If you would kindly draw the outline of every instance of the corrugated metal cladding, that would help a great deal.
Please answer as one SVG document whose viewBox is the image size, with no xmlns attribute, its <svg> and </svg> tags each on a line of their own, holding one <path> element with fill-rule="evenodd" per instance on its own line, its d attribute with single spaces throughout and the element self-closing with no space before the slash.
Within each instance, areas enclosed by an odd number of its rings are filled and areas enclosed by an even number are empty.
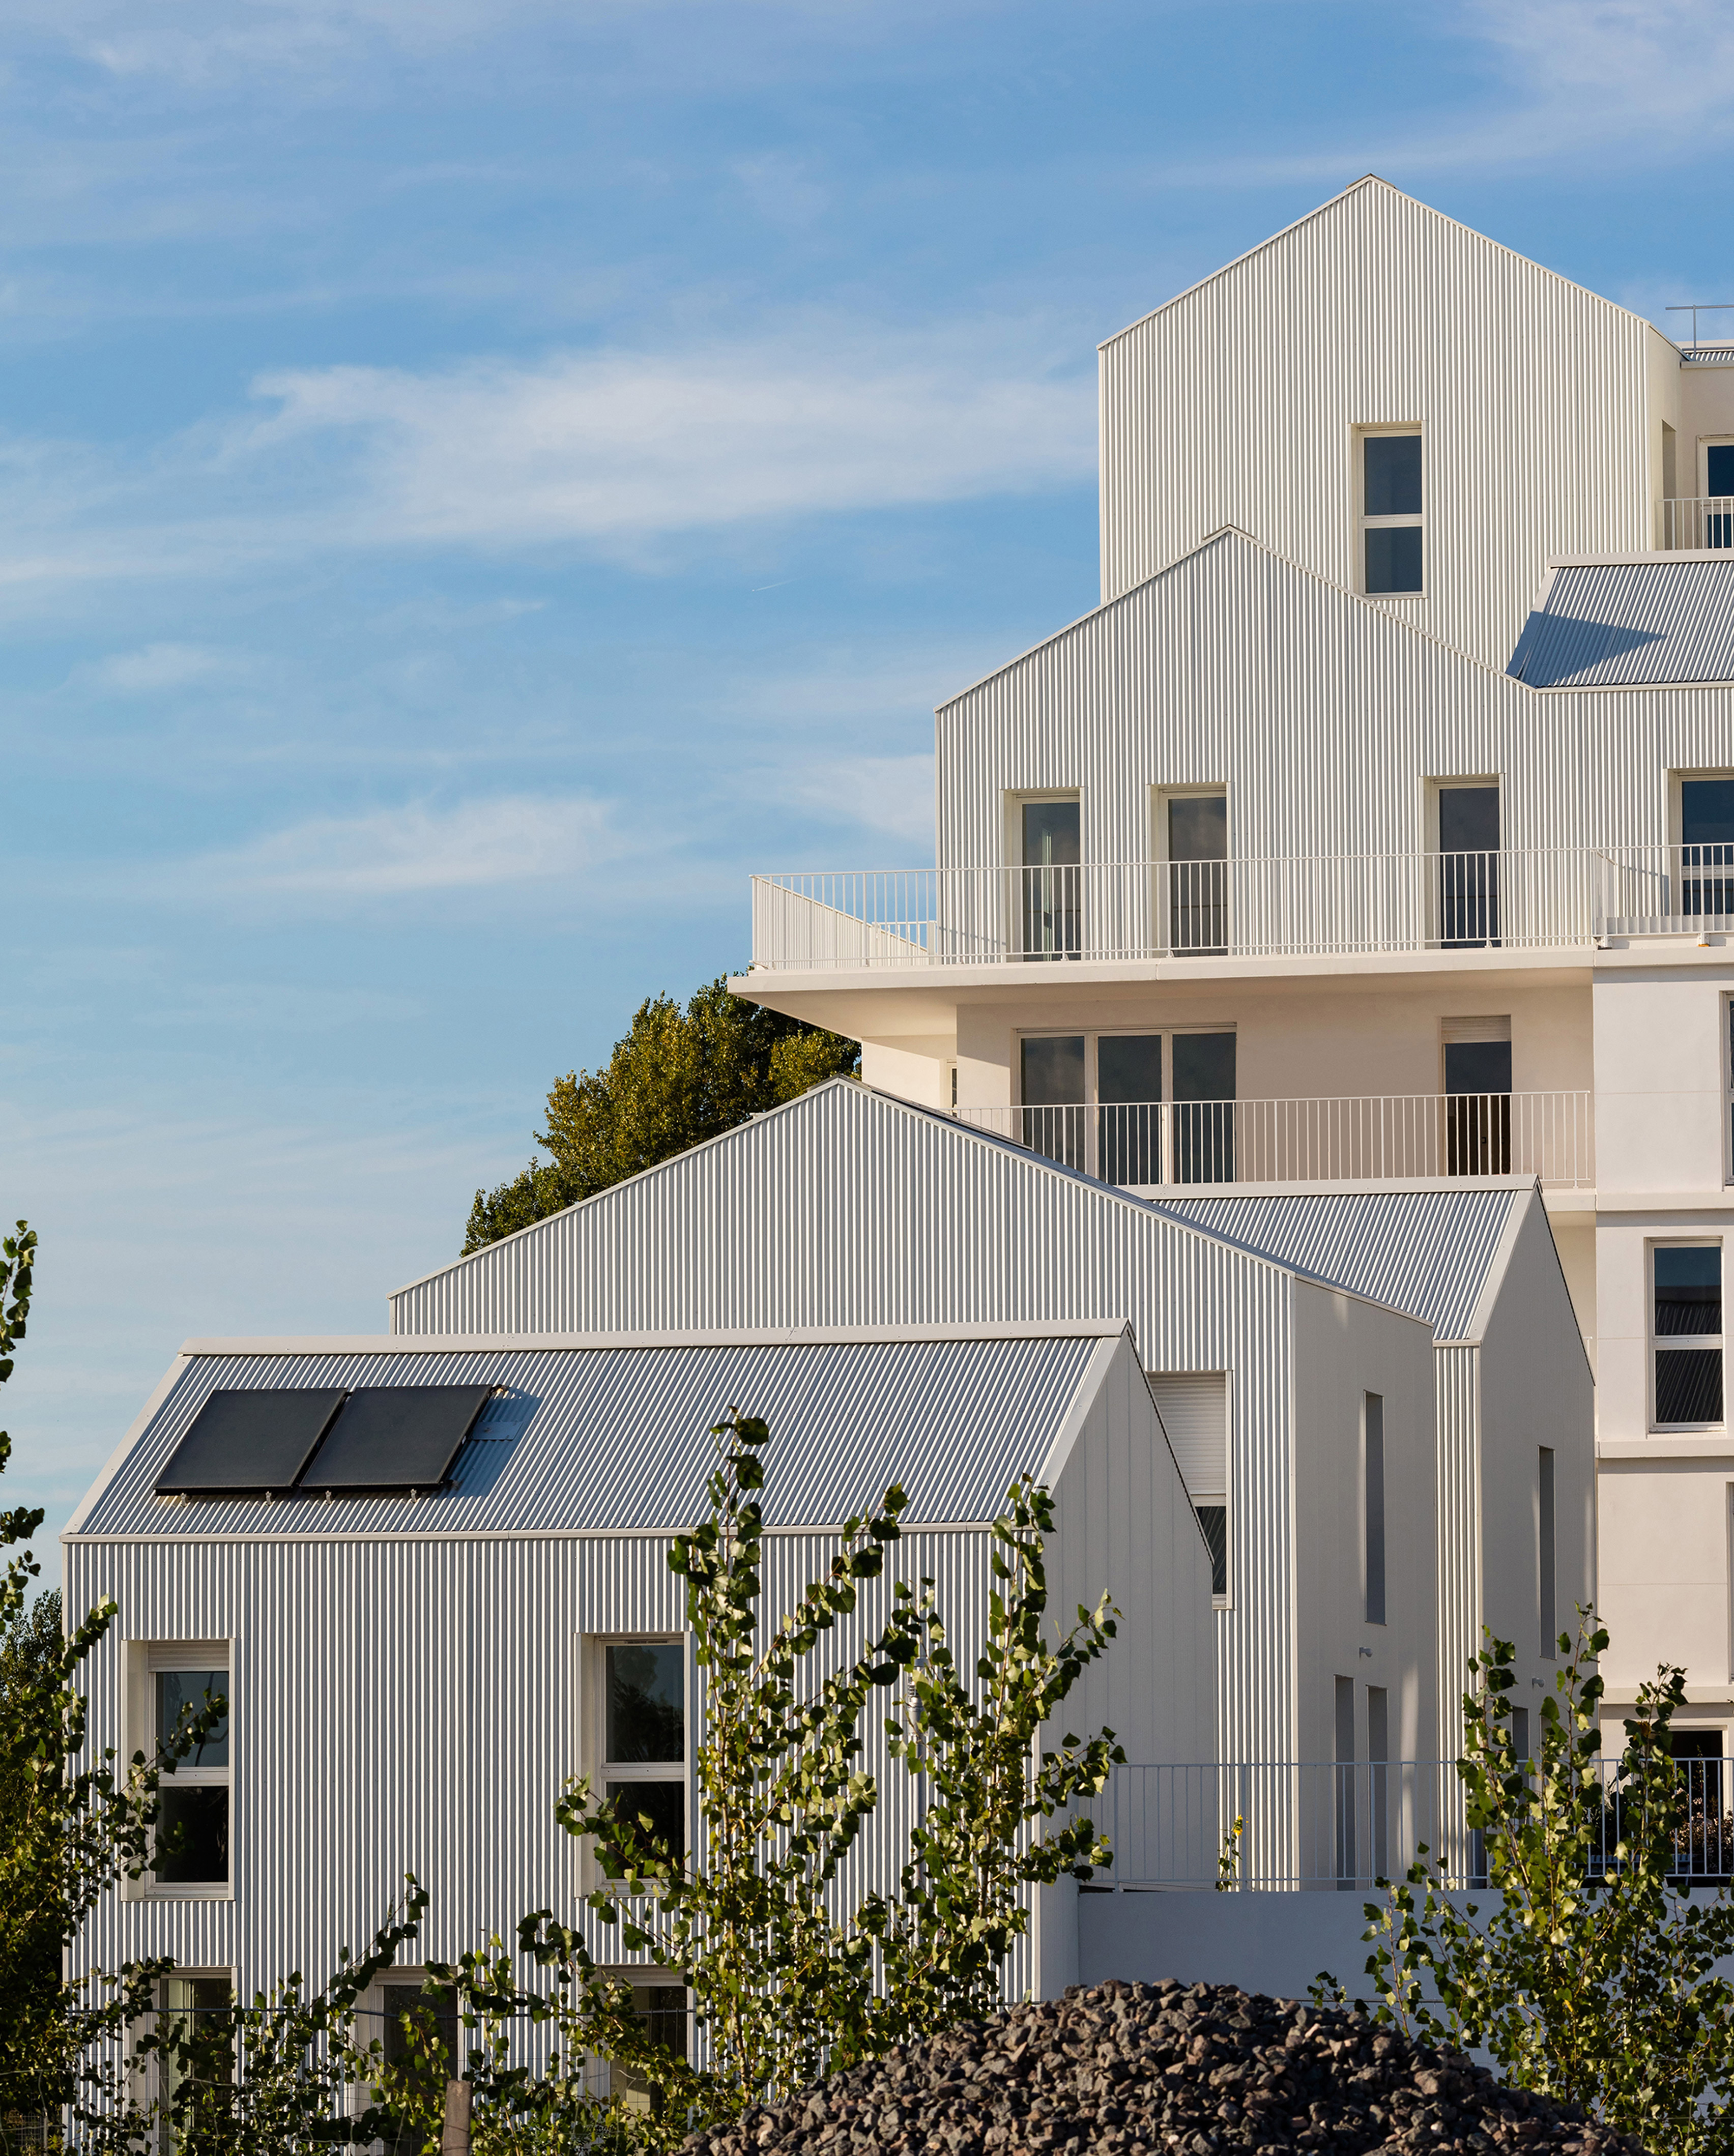
<svg viewBox="0 0 1734 2156">
<path fill-rule="evenodd" d="M 1227 1389 L 1225 1375 L 1220 1373 L 1178 1375 L 1155 1374 L 1150 1383 L 1166 1434 L 1187 1487 L 1196 1496 L 1222 1495 L 1227 1492 Z"/>
<path fill-rule="evenodd" d="M 1425 778 L 1498 774 L 1503 845 L 1515 851 L 1667 844 L 1670 772 L 1723 766 L 1734 758 L 1734 695 L 1694 686 L 1538 691 L 1418 633 L 1402 619 L 1313 576 L 1239 532 L 1228 532 L 940 707 L 938 721 L 938 860 L 942 867 L 997 864 L 1006 858 L 1006 796 L 1034 789 L 1078 789 L 1085 861 L 1136 863 L 1153 857 L 1155 788 L 1223 785 L 1229 798 L 1229 852 L 1237 860 L 1326 863 L 1339 857 L 1417 854 L 1437 844 L 1426 823 Z M 1526 608 L 1541 573 L 1522 588 Z"/>
<path fill-rule="evenodd" d="M 1734 681 L 1734 553 L 1721 560 L 1659 559 L 1651 562 L 1562 567 L 1553 574 L 1543 604 L 1531 615 L 1510 664 L 1510 675 L 1536 688 Z"/>
<path fill-rule="evenodd" d="M 221 1901 L 105 1898 L 80 1940 L 81 1968 L 114 1967 L 128 1956 L 171 1954 L 183 1968 L 232 1969 L 244 1994 L 296 1969 L 315 1984 L 333 1969 L 341 1948 L 364 1947 L 413 1869 L 432 1897 L 420 1944 L 402 1951 L 405 1967 L 514 1934 L 518 1917 L 547 1906 L 573 1921 L 585 1885 L 579 1846 L 554 1824 L 553 1799 L 585 1760 L 586 1635 L 682 1629 L 682 1584 L 666 1569 L 665 1538 L 623 1536 L 610 1539 L 70 1544 L 65 1554 L 69 1607 L 112 1594 L 124 1615 L 90 1665 L 90 1744 L 130 1751 L 140 1735 L 121 1726 L 125 1641 L 193 1638 L 228 1640 L 231 1660 L 234 1895 Z M 933 1577 L 958 1650 L 973 1661 L 991 1578 L 986 1536 L 978 1532 L 911 1535 L 891 1550 L 886 1578 L 863 1590 L 863 1612 L 888 1609 L 893 1581 Z M 905 1769 L 886 1758 L 882 1712 L 864 1717 L 865 1764 L 881 1778 L 879 1823 L 844 1869 L 839 1896 L 894 1883 L 891 1861 L 906 1845 L 915 1790 Z M 827 1537 L 787 1535 L 768 1543 L 763 1608 L 777 1614 L 828 1563 L 834 1544 Z M 1029 1989 L 1033 1964 L 1025 1948 L 1006 1973 L 1008 1998 Z"/>
<path fill-rule="evenodd" d="M 1223 525 L 1237 525 L 1322 574 L 1356 588 L 1361 582 L 1355 429 L 1372 425 L 1423 429 L 1427 597 L 1399 603 L 1404 619 L 1494 667 L 1504 666 L 1550 557 L 1646 551 L 1651 545 L 1652 464 L 1659 453 L 1649 407 L 1653 378 L 1677 372 L 1675 351 L 1639 318 L 1371 177 L 1108 341 L 1100 356 L 1101 537 L 1104 599 L 1121 596 Z"/>
<path fill-rule="evenodd" d="M 404 1289 L 392 1299 L 394 1332 L 466 1333 L 1006 1322 L 1064 1318 L 1129 1319 L 1146 1368 L 1228 1373 L 1243 1594 L 1218 1619 L 1218 1740 L 1227 1758 L 1291 1758 L 1293 1527 L 1290 1490 L 1293 1277 L 1279 1265 L 1026 1152 L 857 1086 L 840 1081 Z"/>
<path fill-rule="evenodd" d="M 1098 1341 L 1088 1336 L 758 1346 L 562 1349 L 346 1355 L 202 1355 L 193 1358 L 82 1525 L 86 1535 L 488 1533 L 682 1526 L 702 1516 L 715 1450 L 706 1435 L 731 1404 L 765 1419 L 773 1432 L 765 1517 L 771 1525 L 826 1525 L 850 1517 L 900 1479 L 910 1495 L 910 1519 L 947 1522 L 990 1519 L 1016 1474 L 1037 1471 L 1087 1372 Z M 485 1413 L 446 1491 L 324 1501 L 320 1494 L 179 1503 L 152 1494 L 160 1468 L 210 1393 L 220 1389 L 477 1383 L 512 1389 Z"/>
<path fill-rule="evenodd" d="M 1196 1198 L 1164 1201 L 1162 1208 L 1307 1273 L 1424 1319 L 1443 1341 L 1467 1337 L 1513 1213 L 1533 1202 L 1529 1189 L 1465 1189 L 1445 1192 L 1335 1192 L 1263 1198 Z"/>
</svg>

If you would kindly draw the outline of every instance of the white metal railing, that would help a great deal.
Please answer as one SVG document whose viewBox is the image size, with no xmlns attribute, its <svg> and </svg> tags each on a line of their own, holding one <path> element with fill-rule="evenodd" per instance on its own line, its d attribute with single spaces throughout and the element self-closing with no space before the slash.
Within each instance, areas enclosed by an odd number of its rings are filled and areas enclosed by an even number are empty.
<svg viewBox="0 0 1734 2156">
<path fill-rule="evenodd" d="M 1587 1091 L 1520 1093 L 1468 1093 L 1143 1103 L 1034 1105 L 957 1109 L 956 1118 L 1114 1184 L 1146 1187 L 1230 1182 L 1344 1182 L 1521 1174 L 1556 1188 L 1592 1188 L 1594 1183 L 1593 1097 Z"/>
<path fill-rule="evenodd" d="M 1682 846 L 1291 857 L 1198 862 L 1144 862 L 762 875 L 753 877 L 753 965 L 788 969 L 1022 964 L 1588 946 L 1602 936 L 1734 927 L 1734 844 Z"/>
<path fill-rule="evenodd" d="M 1127 1764 L 1111 1769 L 1109 1785 L 1086 1809 L 1109 1837 L 1114 1862 L 1093 1881 L 1105 1889 L 1230 1885 L 1246 1888 L 1366 1890 L 1379 1878 L 1399 1878 L 1423 1843 L 1450 1885 L 1484 1884 L 1484 1864 L 1479 1837 L 1466 1825 L 1463 1784 L 1455 1760 L 1356 1762 Z M 1690 1758 L 1675 1763 L 1681 1784 L 1670 1876 L 1678 1880 L 1734 1880 L 1734 1760 Z M 1587 1860 L 1593 1872 L 1612 1867 L 1624 1826 L 1618 1761 L 1606 1763 L 1599 1834 L 1593 1837 Z"/>
<path fill-rule="evenodd" d="M 1661 502 L 1662 521 L 1661 546 L 1666 551 L 1734 549 L 1734 497 L 1666 498 Z"/>
</svg>

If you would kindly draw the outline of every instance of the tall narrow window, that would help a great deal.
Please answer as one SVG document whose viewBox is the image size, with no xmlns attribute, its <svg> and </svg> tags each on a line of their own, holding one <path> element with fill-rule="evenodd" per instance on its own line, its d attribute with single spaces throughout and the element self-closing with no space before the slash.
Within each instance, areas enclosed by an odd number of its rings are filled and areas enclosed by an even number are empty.
<svg viewBox="0 0 1734 2156">
<path fill-rule="evenodd" d="M 1211 1563 L 1212 1597 L 1218 1603 L 1227 1602 L 1229 1581 L 1229 1533 L 1227 1488 L 1227 1401 L 1226 1374 L 1220 1372 L 1150 1373 L 1150 1383 L 1166 1436 L 1197 1517 Z"/>
<path fill-rule="evenodd" d="M 1724 1179 L 1734 1183 L 1734 998 L 1729 998 L 1726 1008 L 1727 1024 L 1724 1044 L 1724 1125 L 1728 1141 L 1727 1164 Z"/>
<path fill-rule="evenodd" d="M 1170 942 L 1175 955 L 1221 955 L 1228 950 L 1227 795 L 1222 793 L 1173 795 L 1165 800 L 1165 836 L 1170 891 Z"/>
<path fill-rule="evenodd" d="M 1538 1472 L 1538 1590 L 1540 1623 L 1539 1653 L 1543 1660 L 1555 1658 L 1557 1633 L 1555 1455 L 1552 1447 L 1539 1448 Z"/>
<path fill-rule="evenodd" d="M 1335 1678 L 1335 1876 L 1340 1890 L 1351 1888 L 1356 1881 L 1356 1724 L 1355 1684 L 1351 1679 L 1339 1676 Z"/>
<path fill-rule="evenodd" d="M 1390 1792 L 1387 1764 L 1389 1759 L 1388 1693 L 1384 1686 L 1367 1687 L 1369 1809 L 1372 1841 L 1372 1864 L 1376 1877 L 1388 1876 Z"/>
<path fill-rule="evenodd" d="M 1365 1620 L 1369 1624 L 1385 1625 L 1386 1611 L 1385 1456 L 1382 1395 L 1369 1392 L 1364 1395 L 1363 1423 L 1363 1528 Z"/>
<path fill-rule="evenodd" d="M 1723 1419 L 1722 1294 L 1721 1245 L 1657 1245 L 1653 1250 L 1654 1425 L 1660 1429 L 1719 1426 Z"/>
<path fill-rule="evenodd" d="M 1029 1036 L 1020 1044 L 1020 1073 L 1021 1142 L 1027 1147 L 1073 1168 L 1085 1168 L 1086 1101 L 1086 1037 L 1081 1034 Z"/>
<path fill-rule="evenodd" d="M 1368 432 L 1361 434 L 1364 589 L 1370 596 L 1416 595 L 1423 592 L 1423 477 L 1422 434 L 1414 430 Z"/>
<path fill-rule="evenodd" d="M 172 1890 L 207 1891 L 228 1885 L 230 1878 L 231 1779 L 229 1698 L 232 1681 L 229 1671 L 209 1661 L 198 1650 L 199 1666 L 187 1666 L 189 1650 L 166 1645 L 150 1650 L 150 1686 L 153 1730 L 157 1744 L 169 1748 L 182 1732 L 211 1717 L 201 1737 L 162 1779 L 152 1870 L 157 1886 Z"/>
<path fill-rule="evenodd" d="M 1160 1103 L 1162 1097 L 1162 1044 L 1160 1034 L 1099 1035 L 1096 1040 L 1096 1173 L 1104 1181 L 1120 1186 L 1151 1184 L 1160 1181 Z"/>
<path fill-rule="evenodd" d="M 1685 918 L 1725 920 L 1734 914 L 1734 778 L 1706 778 L 1680 781 L 1681 845 L 1680 911 Z"/>
<path fill-rule="evenodd" d="M 400 2079 L 410 2103 L 389 2109 L 394 2132 L 385 2138 L 386 2156 L 406 2156 L 424 2145 L 415 2128 L 414 2112 L 439 2111 L 448 2082 L 464 2073 L 463 2039 L 456 1991 L 443 1988 L 433 1992 L 401 1970 L 393 1972 L 399 1980 L 381 1986 L 381 2033 L 384 2061 Z"/>
<path fill-rule="evenodd" d="M 1734 443 L 1712 440 L 1703 444 L 1703 486 L 1706 497 L 1704 544 L 1708 549 L 1725 549 L 1734 546 Z"/>
<path fill-rule="evenodd" d="M 1232 1182 L 1235 1173 L 1236 1035 L 1232 1032 L 1174 1034 L 1171 1045 L 1174 1132 L 1172 1179 L 1177 1183 Z"/>
<path fill-rule="evenodd" d="M 1438 794 L 1440 912 L 1438 941 L 1445 948 L 1479 947 L 1499 942 L 1500 789 L 1495 784 L 1440 786 Z"/>
<path fill-rule="evenodd" d="M 1021 811 L 1023 955 L 1031 960 L 1055 960 L 1080 957 L 1082 943 L 1081 803 L 1075 798 L 1023 802 Z"/>
<path fill-rule="evenodd" d="M 1530 1717 L 1527 1707 L 1517 1707 L 1511 1709 L 1510 1724 L 1515 1758 L 1520 1762 L 1527 1762 L 1530 1758 Z"/>
<path fill-rule="evenodd" d="M 162 2048 L 159 2056 L 162 2146 L 167 2150 L 185 2147 L 218 2148 L 228 2142 L 234 2090 L 233 1984 L 227 1974 L 181 1974 L 163 1979 L 158 1994 Z"/>
<path fill-rule="evenodd" d="M 607 1643 L 603 1650 L 605 1738 L 602 1766 L 605 1794 L 617 1816 L 632 1819 L 643 1837 L 661 1846 L 677 1865 L 684 1861 L 687 1846 L 687 1807 L 685 1645 L 679 1640 L 636 1640 Z"/>
<path fill-rule="evenodd" d="M 1453 1019 L 1443 1021 L 1443 1056 L 1445 1097 L 1446 1169 L 1449 1175 L 1503 1175 L 1510 1173 L 1510 1104 L 1512 1064 L 1510 1018 Z"/>
</svg>

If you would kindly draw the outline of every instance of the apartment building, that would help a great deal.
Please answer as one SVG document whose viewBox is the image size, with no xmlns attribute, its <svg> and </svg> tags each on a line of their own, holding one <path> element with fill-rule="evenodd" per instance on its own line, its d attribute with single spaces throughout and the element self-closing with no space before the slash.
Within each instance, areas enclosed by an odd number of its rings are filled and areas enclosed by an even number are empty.
<svg viewBox="0 0 1734 2156">
<path fill-rule="evenodd" d="M 1370 177 L 1102 346 L 1102 604 L 938 708 L 935 866 L 755 877 L 752 967 L 736 992 L 860 1039 L 867 1081 L 1155 1198 L 1537 1181 L 1596 1377 L 1600 1605 L 1615 1638 L 1606 1673 L 1618 1702 L 1661 1659 L 1685 1664 L 1703 1745 L 1722 1752 L 1734 1715 L 1734 1472 L 1721 1338 L 1724 1249 L 1734 1205 L 1734 348 L 1671 342 L 1648 322 Z M 1528 1496 L 1534 1536 L 1549 1502 L 1538 1466 Z"/>
</svg>

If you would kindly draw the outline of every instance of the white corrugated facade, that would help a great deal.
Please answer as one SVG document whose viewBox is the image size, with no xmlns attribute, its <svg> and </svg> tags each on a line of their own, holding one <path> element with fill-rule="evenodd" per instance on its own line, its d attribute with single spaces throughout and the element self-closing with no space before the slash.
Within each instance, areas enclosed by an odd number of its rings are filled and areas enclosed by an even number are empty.
<svg viewBox="0 0 1734 2156">
<path fill-rule="evenodd" d="M 1129 1340 L 1112 1324 L 985 1337 L 511 1346 L 480 1342 L 194 1343 L 65 1538 L 69 1606 L 113 1595 L 122 1614 L 90 1664 L 92 1741 L 131 1749 L 146 1736 L 121 1720 L 131 1642 L 224 1642 L 232 1693 L 232 1891 L 199 1898 L 141 1892 L 106 1902 L 80 1944 L 81 1967 L 166 1953 L 183 1968 L 226 1969 L 245 1994 L 298 1969 L 319 1981 L 344 1947 L 363 1946 L 413 1870 L 432 1898 L 417 1958 L 450 1958 L 546 1906 L 572 1919 L 584 1879 L 553 1807 L 567 1778 L 584 1767 L 587 1639 L 685 1629 L 684 1589 L 666 1563 L 671 1531 L 700 1517 L 709 1423 L 733 1399 L 773 1419 L 764 1612 L 774 1617 L 826 1566 L 836 1541 L 826 1525 L 880 1494 L 893 1454 L 909 1473 L 913 1517 L 882 1581 L 863 1589 L 864 1619 L 889 1609 L 893 1580 L 934 1578 L 954 1651 L 974 1662 L 990 1586 L 989 1517 L 1015 1472 L 1044 1472 L 1055 1488 L 1058 1522 L 1049 1576 L 1057 1609 L 1116 1590 L 1120 1629 L 1110 1661 L 1088 1671 L 1067 1709 L 1083 1726 L 1110 1722 L 1135 1748 L 1208 1759 L 1214 1744 L 1208 1559 Z M 503 1389 L 449 1491 L 416 1497 L 176 1502 L 153 1496 L 157 1474 L 205 1397 L 221 1388 L 491 1382 Z M 882 1714 L 869 1712 L 863 1728 L 882 1804 L 839 1892 L 894 1887 L 911 1818 L 911 1779 L 885 1755 Z M 1006 1968 L 1009 1997 L 1068 1981 L 1076 1958 L 1065 1903 Z"/>
<path fill-rule="evenodd" d="M 1356 429 L 1418 424 L 1423 431 L 1429 569 L 1425 598 L 1400 602 L 1405 619 L 1495 668 L 1505 665 L 1542 565 L 1550 557 L 1650 547 L 1662 480 L 1655 418 L 1677 372 L 1675 351 L 1644 321 L 1371 177 L 1102 345 L 1100 354 L 1102 590 L 1105 600 L 1124 594 L 1225 525 L 1236 525 L 1334 582 L 1356 586 L 1357 505 L 1351 443 Z"/>
</svg>

